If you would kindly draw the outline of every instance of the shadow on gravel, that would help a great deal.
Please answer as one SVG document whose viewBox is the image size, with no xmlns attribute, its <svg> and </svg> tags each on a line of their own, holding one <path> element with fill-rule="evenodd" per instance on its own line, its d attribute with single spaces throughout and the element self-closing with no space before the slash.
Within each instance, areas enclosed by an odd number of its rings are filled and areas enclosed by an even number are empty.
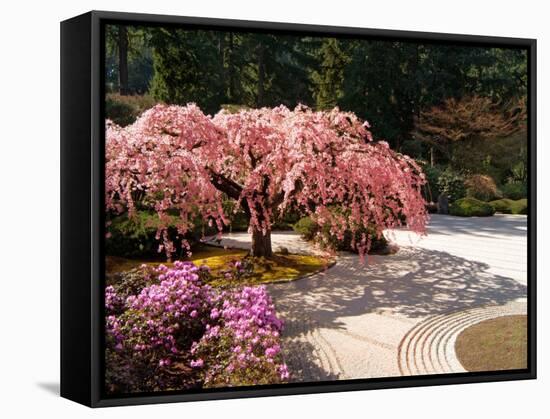
<svg viewBox="0 0 550 419">
<path fill-rule="evenodd" d="M 487 272 L 489 265 L 458 257 L 445 252 L 418 248 L 403 247 L 396 255 L 369 257 L 369 265 L 361 264 L 357 255 L 346 254 L 339 257 L 336 265 L 324 273 L 289 283 L 268 286 L 277 307 L 277 312 L 290 322 L 314 322 L 324 328 L 343 328 L 338 318 L 365 314 L 380 311 L 389 311 L 413 318 L 433 315 L 490 304 L 501 305 L 526 295 L 527 287 L 512 279 Z"/>
<path fill-rule="evenodd" d="M 315 352 L 315 348 L 311 343 L 295 340 L 286 340 L 284 346 L 283 351 L 285 362 L 288 366 L 291 373 L 289 382 L 314 382 L 331 381 L 338 380 L 338 375 L 324 369 L 313 361 Z"/>
</svg>

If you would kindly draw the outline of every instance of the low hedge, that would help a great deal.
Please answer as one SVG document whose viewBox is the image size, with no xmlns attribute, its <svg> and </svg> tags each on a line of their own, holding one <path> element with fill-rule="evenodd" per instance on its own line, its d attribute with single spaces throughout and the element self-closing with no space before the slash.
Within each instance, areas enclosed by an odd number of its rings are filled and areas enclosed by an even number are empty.
<svg viewBox="0 0 550 419">
<path fill-rule="evenodd" d="M 495 200 L 488 203 L 494 208 L 496 212 L 506 214 L 528 214 L 528 200 L 526 199 L 513 200 L 504 198 L 504 199 Z"/>
<path fill-rule="evenodd" d="M 509 183 L 502 186 L 501 190 L 503 197 L 512 200 L 519 200 L 523 199 L 527 197 L 527 185 L 523 183 Z"/>
<path fill-rule="evenodd" d="M 466 197 L 455 201 L 450 205 L 449 210 L 451 215 L 466 217 L 477 216 L 492 216 L 495 212 L 495 208 L 488 203 L 470 197 Z"/>
</svg>

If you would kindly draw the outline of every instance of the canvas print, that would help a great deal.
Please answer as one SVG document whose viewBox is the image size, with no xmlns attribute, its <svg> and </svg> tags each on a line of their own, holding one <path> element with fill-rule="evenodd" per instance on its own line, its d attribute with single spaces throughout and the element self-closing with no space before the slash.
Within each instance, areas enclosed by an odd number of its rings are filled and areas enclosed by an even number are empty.
<svg viewBox="0 0 550 419">
<path fill-rule="evenodd" d="M 528 59 L 526 49 L 429 42 L 198 27 L 108 23 L 103 26 L 105 152 L 104 335 L 103 383 L 106 394 L 115 396 L 159 392 L 186 392 L 235 387 L 254 387 L 412 376 L 519 370 L 527 369 L 527 277 L 528 143 L 527 125 Z"/>
</svg>

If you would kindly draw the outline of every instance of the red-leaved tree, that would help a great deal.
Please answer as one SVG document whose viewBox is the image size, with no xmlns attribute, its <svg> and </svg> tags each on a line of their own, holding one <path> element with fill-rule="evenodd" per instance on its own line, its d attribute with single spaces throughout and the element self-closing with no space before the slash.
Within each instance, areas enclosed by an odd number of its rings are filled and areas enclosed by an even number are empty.
<svg viewBox="0 0 550 419">
<path fill-rule="evenodd" d="M 360 121 L 354 114 L 336 109 L 319 113 L 301 105 L 291 111 L 283 106 L 242 111 L 233 114 L 222 111 L 213 117 L 204 115 L 197 106 L 190 104 L 185 107 L 158 105 L 147 111 L 133 124 L 123 128 L 107 121 L 106 146 L 106 210 L 116 213 L 128 212 L 130 217 L 135 213 L 137 202 L 156 211 L 160 220 L 158 232 L 160 247 L 169 257 L 175 249 L 168 236 L 168 211 L 179 213 L 178 233 L 182 236 L 193 227 L 192 220 L 200 215 L 220 231 L 228 222 L 222 208 L 223 199 L 227 197 L 236 201 L 249 220 L 249 229 L 252 236 L 252 255 L 270 257 L 272 253 L 270 234 L 273 220 L 290 210 L 311 216 L 322 227 L 329 228 L 332 235 L 342 240 L 346 229 L 354 234 L 364 228 L 373 228 L 379 236 L 384 229 L 405 225 L 416 232 L 423 232 L 427 218 L 421 188 L 425 181 L 421 170 L 410 157 L 393 152 L 385 142 L 373 142 L 368 123 Z M 363 234 L 351 244 L 363 256 L 370 248 L 370 236 Z M 346 209 L 342 211 L 332 211 L 335 206 Z"/>
</svg>

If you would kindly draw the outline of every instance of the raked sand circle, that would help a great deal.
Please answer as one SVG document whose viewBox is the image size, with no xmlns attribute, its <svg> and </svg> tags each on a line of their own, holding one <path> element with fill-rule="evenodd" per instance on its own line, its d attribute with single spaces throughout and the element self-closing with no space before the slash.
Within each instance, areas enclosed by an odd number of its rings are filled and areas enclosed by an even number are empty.
<svg viewBox="0 0 550 419">
<path fill-rule="evenodd" d="M 526 315 L 526 302 L 516 301 L 500 306 L 494 306 L 482 307 L 429 317 L 415 326 L 405 335 L 398 348 L 398 356 L 399 368 L 401 375 L 441 374 L 450 373 L 467 372 L 460 363 L 456 355 L 455 348 L 456 340 L 460 333 L 469 327 L 482 321 L 510 315 Z"/>
</svg>

